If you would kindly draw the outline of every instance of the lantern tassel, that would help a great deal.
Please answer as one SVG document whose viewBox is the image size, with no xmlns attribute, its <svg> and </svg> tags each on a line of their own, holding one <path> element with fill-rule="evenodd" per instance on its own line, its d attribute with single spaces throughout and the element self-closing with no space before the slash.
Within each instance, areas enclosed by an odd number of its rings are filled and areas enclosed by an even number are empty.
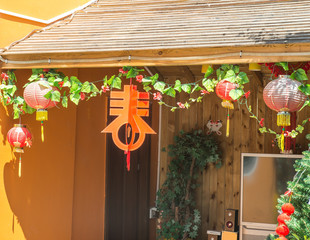
<svg viewBox="0 0 310 240">
<path fill-rule="evenodd" d="M 130 171 L 130 151 L 125 151 L 126 156 L 127 154 L 126 159 L 127 167 L 127 171 Z"/>
<path fill-rule="evenodd" d="M 21 165 L 22 167 L 21 160 L 21 156 L 20 154 L 19 160 L 19 164 L 18 173 L 18 177 L 21 178 Z"/>
<path fill-rule="evenodd" d="M 284 150 L 285 142 L 284 135 L 284 131 L 283 129 L 281 136 L 280 144 L 281 148 L 282 153 Z"/>
<path fill-rule="evenodd" d="M 44 141 L 44 130 L 43 121 L 41 121 L 41 139 L 43 143 Z"/>
<path fill-rule="evenodd" d="M 229 107 L 228 109 L 227 120 L 226 133 L 226 137 L 229 137 L 230 125 L 229 111 Z"/>
<path fill-rule="evenodd" d="M 279 112 L 277 115 L 277 125 L 280 126 L 290 126 L 290 113 L 288 112 Z"/>
</svg>

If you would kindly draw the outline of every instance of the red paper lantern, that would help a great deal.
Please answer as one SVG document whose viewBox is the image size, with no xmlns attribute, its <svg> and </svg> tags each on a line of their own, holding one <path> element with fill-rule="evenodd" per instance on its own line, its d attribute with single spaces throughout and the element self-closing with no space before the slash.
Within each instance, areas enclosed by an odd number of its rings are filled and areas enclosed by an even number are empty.
<svg viewBox="0 0 310 240">
<path fill-rule="evenodd" d="M 284 221 L 290 221 L 291 220 L 290 216 L 289 216 L 285 213 L 283 213 L 279 215 L 277 219 L 279 224 L 282 224 L 286 225 L 286 222 Z"/>
<path fill-rule="evenodd" d="M 236 88 L 238 84 L 232 83 L 230 81 L 223 79 L 225 80 L 221 80 L 216 86 L 216 92 L 217 96 L 219 96 L 222 100 L 231 101 L 232 101 L 232 99 L 229 95 L 230 91 Z"/>
<path fill-rule="evenodd" d="M 263 98 L 267 106 L 273 110 L 278 112 L 277 118 L 277 122 L 278 126 L 290 126 L 290 112 L 294 112 L 299 110 L 303 105 L 307 98 L 298 88 L 302 84 L 295 80 L 290 79 L 288 75 L 282 75 L 276 79 L 268 83 L 263 92 Z"/>
<path fill-rule="evenodd" d="M 52 91 L 56 91 L 58 90 L 54 87 L 50 86 L 47 81 L 43 78 L 42 78 L 38 81 L 36 81 L 31 83 L 25 88 L 24 93 L 24 98 L 27 104 L 31 107 L 37 109 L 36 116 L 36 120 L 41 121 L 41 136 L 42 142 L 44 142 L 44 138 L 43 121 L 48 120 L 48 116 L 47 109 L 53 107 L 57 105 L 57 102 L 50 99 L 48 99 L 44 97 L 48 92 Z"/>
<path fill-rule="evenodd" d="M 216 94 L 223 100 L 221 104 L 223 107 L 228 109 L 227 117 L 226 136 L 227 138 L 229 135 L 229 121 L 230 123 L 229 114 L 229 109 L 234 109 L 233 103 L 230 101 L 234 100 L 229 96 L 230 91 L 237 88 L 237 84 L 231 82 L 225 79 L 223 80 L 221 80 L 216 86 Z"/>
<path fill-rule="evenodd" d="M 31 145 L 31 141 L 32 137 L 30 132 L 26 127 L 25 125 L 17 124 L 15 124 L 13 128 L 11 128 L 7 134 L 7 138 L 9 143 L 14 147 L 14 152 L 19 152 L 23 153 L 23 147 L 28 146 L 26 147 L 30 147 Z"/>
<path fill-rule="evenodd" d="M 285 225 L 281 224 L 283 225 L 279 225 L 276 229 L 276 233 L 280 236 L 287 236 L 289 233 L 289 228 Z"/>
<path fill-rule="evenodd" d="M 287 214 L 289 216 L 294 213 L 295 209 L 293 205 L 290 203 L 285 203 L 284 205 L 283 203 L 281 210 L 282 208 L 282 212 Z"/>
<path fill-rule="evenodd" d="M 26 127 L 25 125 L 17 124 L 15 124 L 13 128 L 10 129 L 7 135 L 8 142 L 14 147 L 14 152 L 24 153 L 23 147 L 28 146 L 26 147 L 31 147 L 32 143 L 32 137 L 30 132 Z M 20 154 L 19 161 L 19 170 L 18 174 L 20 178 L 21 176 L 21 156 Z"/>
</svg>

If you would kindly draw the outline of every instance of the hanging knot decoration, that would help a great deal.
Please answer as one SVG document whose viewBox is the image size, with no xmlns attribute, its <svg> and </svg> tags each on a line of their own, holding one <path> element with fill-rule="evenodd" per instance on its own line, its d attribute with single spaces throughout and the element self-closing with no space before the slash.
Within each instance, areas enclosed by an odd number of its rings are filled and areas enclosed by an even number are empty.
<svg viewBox="0 0 310 240">
<path fill-rule="evenodd" d="M 118 91 L 111 91 L 110 100 L 110 116 L 117 116 L 101 133 L 112 133 L 112 138 L 114 142 L 117 147 L 124 151 L 127 156 L 127 170 L 130 171 L 130 152 L 135 150 L 139 148 L 143 143 L 145 139 L 145 134 L 156 134 L 152 128 L 141 118 L 141 116 L 145 117 L 149 116 L 149 93 L 145 92 L 137 92 L 137 86 L 133 85 L 124 85 L 124 92 Z M 119 130 L 125 123 L 125 143 L 120 140 L 119 135 Z M 139 138 L 135 141 L 137 133 Z"/>
<path fill-rule="evenodd" d="M 282 127 L 282 134 L 281 138 L 279 142 L 279 146 L 283 152 L 285 148 L 284 136 L 286 131 L 285 128 L 291 125 L 291 113 L 299 110 L 303 105 L 307 98 L 298 88 L 302 84 L 295 80 L 290 79 L 288 75 L 282 75 L 276 79 L 272 81 L 267 84 L 263 91 L 263 97 L 264 101 L 269 108 L 277 112 L 278 112 L 277 117 L 277 125 Z M 295 116 L 293 120 L 293 122 L 296 122 Z"/>
<path fill-rule="evenodd" d="M 9 143 L 14 147 L 13 151 L 19 153 L 24 153 L 24 151 L 23 149 L 25 146 L 30 148 L 32 144 L 32 136 L 30 132 L 26 127 L 25 125 L 19 124 L 15 124 L 14 127 L 9 130 L 7 134 L 7 138 Z M 19 177 L 21 177 L 21 156 L 20 154 L 19 163 Z"/>
<path fill-rule="evenodd" d="M 276 232 L 279 236 L 280 237 L 276 239 L 282 240 L 286 240 L 285 236 L 287 236 L 288 235 L 290 231 L 287 225 L 287 222 L 291 220 L 291 218 L 290 216 L 294 213 L 295 209 L 293 205 L 290 203 L 286 203 L 282 205 L 281 209 L 283 213 L 279 215 L 277 219 L 278 223 L 278 227 L 276 228 Z"/>
<path fill-rule="evenodd" d="M 36 120 L 41 122 L 41 139 L 43 143 L 44 141 L 44 133 L 43 122 L 48 120 L 48 114 L 47 109 L 50 108 L 57 106 L 57 102 L 52 100 L 45 97 L 44 96 L 48 93 L 52 91 L 57 91 L 56 88 L 49 85 L 45 78 L 42 78 L 38 81 L 32 82 L 28 85 L 27 86 L 24 91 L 24 98 L 26 103 L 31 107 L 35 109 L 37 109 L 36 114 Z"/>
<path fill-rule="evenodd" d="M 236 84 L 224 79 L 225 80 L 221 80 L 216 86 L 216 92 L 217 96 L 221 98 L 223 100 L 221 104 L 224 108 L 227 108 L 227 120 L 226 133 L 226 137 L 229 137 L 229 124 L 230 120 L 229 115 L 229 111 L 230 109 L 234 109 L 234 106 L 232 102 L 233 101 L 229 94 L 231 90 L 237 88 L 237 84 Z"/>
</svg>

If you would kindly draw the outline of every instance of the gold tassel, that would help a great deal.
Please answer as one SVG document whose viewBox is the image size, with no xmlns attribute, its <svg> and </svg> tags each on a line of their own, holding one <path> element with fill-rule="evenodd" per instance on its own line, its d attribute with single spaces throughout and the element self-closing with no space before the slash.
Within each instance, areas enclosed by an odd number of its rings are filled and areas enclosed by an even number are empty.
<svg viewBox="0 0 310 240">
<path fill-rule="evenodd" d="M 284 141 L 285 143 L 284 136 L 284 131 L 281 135 L 281 147 L 282 153 L 284 150 Z"/>
<path fill-rule="evenodd" d="M 21 155 L 19 159 L 19 163 L 18 176 L 20 179 L 21 175 Z"/>
<path fill-rule="evenodd" d="M 290 113 L 288 112 L 279 112 L 277 115 L 277 125 L 280 126 L 290 126 Z"/>
<path fill-rule="evenodd" d="M 44 132 L 43 121 L 41 121 L 41 139 L 43 143 L 44 141 Z"/>
<path fill-rule="evenodd" d="M 229 110 L 228 108 L 227 121 L 226 133 L 226 137 L 229 137 L 230 125 L 229 127 L 230 123 L 229 114 Z"/>
</svg>

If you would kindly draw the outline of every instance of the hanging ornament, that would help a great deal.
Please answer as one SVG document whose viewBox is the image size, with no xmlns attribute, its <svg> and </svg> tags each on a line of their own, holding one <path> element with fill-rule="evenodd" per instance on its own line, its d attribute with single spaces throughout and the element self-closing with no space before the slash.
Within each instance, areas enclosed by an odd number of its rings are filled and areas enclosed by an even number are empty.
<svg viewBox="0 0 310 240">
<path fill-rule="evenodd" d="M 281 224 L 286 224 L 285 221 L 290 221 L 291 220 L 290 216 L 285 213 L 283 213 L 279 215 L 277 219 L 278 223 Z"/>
<path fill-rule="evenodd" d="M 112 138 L 116 146 L 124 151 L 127 156 L 127 170 L 130 171 L 130 152 L 135 150 L 139 148 L 143 143 L 145 139 L 145 134 L 156 134 L 152 128 L 148 126 L 146 122 L 141 118 L 141 116 L 145 117 L 149 116 L 149 101 L 147 101 L 149 98 L 149 93 L 145 92 L 137 92 L 137 86 L 133 85 L 124 85 L 124 92 L 116 91 L 111 91 L 110 100 L 110 116 L 119 116 L 111 122 L 101 133 L 112 133 Z M 125 124 L 125 144 L 119 138 L 119 130 Z M 137 133 L 139 135 L 136 141 L 135 141 Z"/>
<path fill-rule="evenodd" d="M 57 106 L 57 102 L 50 99 L 48 99 L 44 97 L 48 92 L 52 91 L 56 91 L 58 90 L 54 87 L 50 86 L 46 79 L 42 77 L 39 81 L 32 82 L 28 85 L 27 86 L 24 91 L 24 98 L 27 104 L 31 107 L 35 109 L 37 109 L 36 116 L 36 120 L 41 122 L 41 139 L 43 143 L 44 141 L 44 133 L 43 122 L 48 120 L 48 114 L 47 109 L 50 108 Z"/>
<path fill-rule="evenodd" d="M 13 151 L 18 153 L 23 153 L 24 152 L 23 148 L 26 146 L 27 147 L 31 147 L 32 143 L 32 137 L 30 132 L 26 127 L 25 125 L 19 124 L 15 124 L 14 127 L 9 130 L 7 134 L 7 138 L 9 143 L 14 147 Z M 21 177 L 21 154 L 20 154 L 19 161 L 19 177 Z"/>
<path fill-rule="evenodd" d="M 284 137 L 289 137 L 285 128 L 286 127 L 291 125 L 291 116 L 290 112 L 295 112 L 299 110 L 303 105 L 307 98 L 298 88 L 302 84 L 295 80 L 290 79 L 288 75 L 282 75 L 276 79 L 270 82 L 266 86 L 263 91 L 263 98 L 267 106 L 271 109 L 278 112 L 277 117 L 277 125 L 282 127 L 281 133 L 281 137 L 278 143 L 282 151 L 289 147 L 285 145 Z"/>
<path fill-rule="evenodd" d="M 218 134 L 216 135 L 220 135 L 223 133 L 220 130 L 220 129 L 222 126 L 222 120 L 212 121 L 214 120 L 209 120 L 207 124 L 207 128 L 209 129 L 207 133 L 209 135 L 214 132 Z"/>
<path fill-rule="evenodd" d="M 283 213 L 285 213 L 289 216 L 294 213 L 295 209 L 293 205 L 290 203 L 287 203 L 283 204 L 281 208 Z"/>
<path fill-rule="evenodd" d="M 276 228 L 276 232 L 280 237 L 284 236 L 284 237 L 288 235 L 289 233 L 289 229 L 286 225 L 282 224 L 280 225 Z"/>
<path fill-rule="evenodd" d="M 229 126 L 230 122 L 229 115 L 229 111 L 230 109 L 234 109 L 234 106 L 232 102 L 233 101 L 231 97 L 229 95 L 230 91 L 236 88 L 237 88 L 237 84 L 236 84 L 224 79 L 225 80 L 221 80 L 216 86 L 216 92 L 217 96 L 221 98 L 223 100 L 221 104 L 224 108 L 227 108 L 227 120 L 226 133 L 226 137 L 229 137 Z"/>
</svg>

